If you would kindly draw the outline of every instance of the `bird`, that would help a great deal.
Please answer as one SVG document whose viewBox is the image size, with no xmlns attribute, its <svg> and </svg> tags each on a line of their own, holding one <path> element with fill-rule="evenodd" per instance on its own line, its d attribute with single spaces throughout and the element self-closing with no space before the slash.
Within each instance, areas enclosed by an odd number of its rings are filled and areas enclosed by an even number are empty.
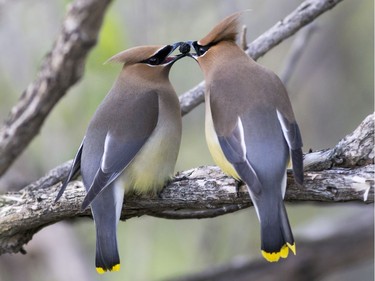
<svg viewBox="0 0 375 281">
<path fill-rule="evenodd" d="M 59 200 L 70 181 L 80 173 L 87 193 L 82 204 L 82 211 L 90 205 L 96 229 L 96 269 L 98 273 L 120 270 L 120 262 L 118 250 L 116 233 L 123 203 L 124 191 L 139 194 L 158 194 L 173 174 L 179 150 L 181 140 L 182 122 L 179 101 L 175 91 L 169 80 L 169 73 L 173 64 L 186 55 L 182 54 L 171 56 L 174 50 L 180 46 L 180 42 L 170 45 L 161 46 L 155 45 L 133 47 L 119 53 L 110 58 L 107 62 L 122 63 L 123 67 L 116 81 L 95 112 L 89 124 L 82 142 L 74 159 L 68 176 L 65 180 L 56 198 L 55 203 Z"/>
<path fill-rule="evenodd" d="M 286 189 L 286 172 L 291 158 L 295 180 L 298 185 L 303 185 L 303 169 L 302 138 L 286 89 L 277 75 L 251 59 L 236 43 L 239 21 L 242 12 L 237 12 L 225 18 L 219 23 L 204 37 L 197 41 L 186 41 L 193 51 L 187 55 L 197 61 L 203 73 L 205 81 L 205 134 L 209 150 L 215 163 L 227 174 L 240 181 L 245 183 L 260 222 L 261 242 L 261 254 L 268 262 L 275 262 L 282 258 L 287 258 L 290 250 L 296 255 L 296 246 L 286 211 L 283 201 Z"/>
</svg>

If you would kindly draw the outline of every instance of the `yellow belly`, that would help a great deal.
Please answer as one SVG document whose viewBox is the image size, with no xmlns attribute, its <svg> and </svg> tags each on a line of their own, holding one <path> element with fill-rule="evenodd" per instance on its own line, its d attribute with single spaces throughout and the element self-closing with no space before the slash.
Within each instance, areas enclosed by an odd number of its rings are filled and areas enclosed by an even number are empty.
<svg viewBox="0 0 375 281">
<path fill-rule="evenodd" d="M 133 192 L 137 194 L 143 194 L 147 193 L 154 194 L 159 193 L 166 183 L 173 175 L 179 149 L 181 136 L 181 128 L 172 121 L 170 125 L 164 124 L 156 127 L 154 133 L 126 169 L 121 177 L 122 182 L 126 192 Z"/>
<path fill-rule="evenodd" d="M 207 144 L 212 157 L 215 163 L 221 168 L 223 172 L 230 176 L 234 177 L 236 180 L 241 180 L 232 164 L 227 160 L 220 146 L 214 127 L 211 111 L 209 98 L 207 98 L 207 94 L 205 105 L 206 103 L 205 120 L 205 132 Z"/>
</svg>

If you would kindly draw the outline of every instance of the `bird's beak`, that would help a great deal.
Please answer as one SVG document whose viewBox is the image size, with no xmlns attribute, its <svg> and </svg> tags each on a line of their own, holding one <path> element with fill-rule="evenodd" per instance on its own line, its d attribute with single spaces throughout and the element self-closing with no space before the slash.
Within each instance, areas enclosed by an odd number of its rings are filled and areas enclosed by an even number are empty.
<svg viewBox="0 0 375 281">
<path fill-rule="evenodd" d="M 184 42 L 178 42 L 171 45 L 167 45 L 166 48 L 170 48 L 170 50 L 168 54 L 163 62 L 163 65 L 171 65 L 178 60 L 186 56 L 187 54 L 181 51 L 181 46 L 182 45 L 186 43 Z M 179 49 L 181 53 L 174 56 L 171 56 L 171 54 L 178 48 L 180 48 L 180 49 Z M 190 46 L 189 49 L 190 51 Z"/>
<path fill-rule="evenodd" d="M 184 45 L 188 47 L 184 47 L 187 49 L 188 49 L 188 50 L 186 55 L 192 58 L 197 61 L 198 56 L 196 52 L 197 41 L 187 41 L 182 44 L 186 44 Z M 195 51 L 194 53 L 190 53 L 190 49 L 194 50 Z M 181 48 L 180 46 L 180 51 L 182 54 Z"/>
</svg>

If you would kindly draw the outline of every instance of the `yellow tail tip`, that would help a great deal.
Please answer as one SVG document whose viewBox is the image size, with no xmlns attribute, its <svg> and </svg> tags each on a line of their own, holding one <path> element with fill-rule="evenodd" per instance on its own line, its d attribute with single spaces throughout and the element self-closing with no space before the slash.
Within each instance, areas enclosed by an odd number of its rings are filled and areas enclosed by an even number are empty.
<svg viewBox="0 0 375 281">
<path fill-rule="evenodd" d="M 274 252 L 270 253 L 262 250 L 263 251 L 261 251 L 264 258 L 269 262 L 278 262 L 280 258 L 280 252 Z"/>
<path fill-rule="evenodd" d="M 100 267 L 96 267 L 96 270 L 98 274 L 104 274 L 107 270 L 104 269 Z"/>
<path fill-rule="evenodd" d="M 287 258 L 289 254 L 289 248 L 293 254 L 296 255 L 296 248 L 295 243 L 291 244 L 289 243 L 287 243 L 283 245 L 279 252 L 272 252 L 270 253 L 263 250 L 260 252 L 262 252 L 262 256 L 269 262 L 278 262 L 280 258 Z"/>
<path fill-rule="evenodd" d="M 119 271 L 120 269 L 120 264 L 118 264 L 114 265 L 111 269 L 108 270 L 101 267 L 96 267 L 96 269 L 97 273 L 102 274 L 103 274 L 108 271 L 112 272 L 113 271 Z"/>
<path fill-rule="evenodd" d="M 287 244 L 288 248 L 292 251 L 295 256 L 296 254 L 296 246 L 294 242 L 292 245 L 288 243 Z"/>
<path fill-rule="evenodd" d="M 287 258 L 289 254 L 289 249 L 287 245 L 285 243 L 281 249 L 279 253 L 281 258 Z"/>
</svg>

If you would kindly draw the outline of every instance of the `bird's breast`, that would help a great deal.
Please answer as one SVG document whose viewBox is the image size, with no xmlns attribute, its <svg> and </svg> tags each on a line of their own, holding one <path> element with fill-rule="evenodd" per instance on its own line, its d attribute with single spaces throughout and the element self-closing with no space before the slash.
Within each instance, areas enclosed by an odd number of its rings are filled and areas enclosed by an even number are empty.
<svg viewBox="0 0 375 281">
<path fill-rule="evenodd" d="M 125 170 L 121 178 L 123 183 L 124 183 L 126 192 L 133 191 L 136 193 L 152 193 L 154 194 L 160 191 L 168 180 L 173 176 L 175 166 L 179 150 L 181 137 L 181 118 L 179 109 L 174 112 L 164 110 L 166 105 L 161 102 L 160 104 L 158 122 L 152 134 L 128 167 Z"/>
</svg>

